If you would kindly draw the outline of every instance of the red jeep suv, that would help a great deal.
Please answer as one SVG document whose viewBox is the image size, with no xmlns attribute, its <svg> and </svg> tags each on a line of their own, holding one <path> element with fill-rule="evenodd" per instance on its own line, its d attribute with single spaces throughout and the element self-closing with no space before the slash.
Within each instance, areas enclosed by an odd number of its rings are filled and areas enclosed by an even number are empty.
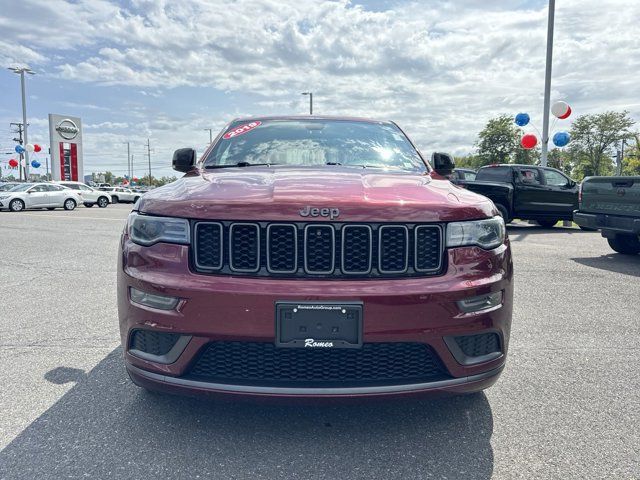
<svg viewBox="0 0 640 480">
<path fill-rule="evenodd" d="M 453 185 L 444 177 L 454 168 L 450 155 L 434 153 L 431 167 L 399 127 L 391 122 L 361 119 L 308 116 L 251 118 L 232 121 L 218 136 L 199 161 L 193 149 L 180 149 L 174 155 L 173 168 L 187 174 L 177 181 L 145 194 L 131 213 L 120 242 L 118 273 L 119 322 L 126 366 L 131 379 L 143 388 L 172 392 L 281 397 L 361 397 L 479 391 L 495 383 L 505 364 L 512 315 L 513 269 L 509 243 L 503 221 L 491 200 Z"/>
</svg>

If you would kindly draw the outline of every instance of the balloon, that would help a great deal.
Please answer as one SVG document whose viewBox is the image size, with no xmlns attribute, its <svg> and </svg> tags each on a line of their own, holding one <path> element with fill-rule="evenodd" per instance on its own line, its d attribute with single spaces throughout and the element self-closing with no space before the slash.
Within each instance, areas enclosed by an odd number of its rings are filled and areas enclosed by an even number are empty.
<svg viewBox="0 0 640 480">
<path fill-rule="evenodd" d="M 21 145 L 16 145 L 15 148 L 15 152 L 19 154 L 25 153 L 24 152 L 25 150 L 23 146 Z"/>
<path fill-rule="evenodd" d="M 569 117 L 572 112 L 570 106 L 566 102 L 562 101 L 558 101 L 552 105 L 551 109 L 551 113 L 556 117 L 560 119 L 565 119 Z"/>
<path fill-rule="evenodd" d="M 137 177 L 133 177 L 133 181 L 136 182 L 138 182 L 138 178 Z"/>
<path fill-rule="evenodd" d="M 10 159 L 8 163 L 10 167 L 15 168 L 18 166 L 18 161 L 17 161 L 14 159 Z"/>
<path fill-rule="evenodd" d="M 521 139 L 521 143 L 522 147 L 526 149 L 530 149 L 534 148 L 537 144 L 538 140 L 536 136 L 533 134 L 524 134 Z"/>
<path fill-rule="evenodd" d="M 519 126 L 525 126 L 530 122 L 530 118 L 529 114 L 525 113 L 518 113 L 515 117 L 515 123 Z"/>
<path fill-rule="evenodd" d="M 34 151 L 36 152 L 40 152 L 42 149 L 40 145 L 36 144 L 34 144 L 33 147 L 34 147 Z"/>
<path fill-rule="evenodd" d="M 29 143 L 25 145 L 27 146 L 25 147 L 28 152 L 32 153 L 34 150 L 34 145 Z"/>
<path fill-rule="evenodd" d="M 567 145 L 570 141 L 570 137 L 569 133 L 565 132 L 558 132 L 554 134 L 553 139 L 552 139 L 554 144 L 558 147 L 563 147 Z"/>
<path fill-rule="evenodd" d="M 41 163 L 36 160 L 32 160 L 34 161 L 31 161 L 31 166 L 34 168 L 39 168 L 41 165 Z"/>
</svg>

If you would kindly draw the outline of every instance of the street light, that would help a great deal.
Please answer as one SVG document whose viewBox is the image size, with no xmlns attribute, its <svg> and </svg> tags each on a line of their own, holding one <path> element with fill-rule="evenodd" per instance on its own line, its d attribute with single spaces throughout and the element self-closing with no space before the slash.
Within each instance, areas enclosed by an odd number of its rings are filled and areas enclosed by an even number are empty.
<svg viewBox="0 0 640 480">
<path fill-rule="evenodd" d="M 312 115 L 313 115 L 313 93 L 311 92 L 302 92 L 301 94 L 305 96 L 308 95 L 309 97 L 309 114 Z"/>
<path fill-rule="evenodd" d="M 26 67 L 9 67 L 7 68 L 15 73 L 20 75 L 21 79 L 22 108 L 23 118 L 23 127 L 24 135 L 23 144 L 26 146 L 28 142 L 27 129 L 26 105 L 25 84 L 25 78 L 24 74 L 27 73 L 31 75 L 36 74 L 30 68 Z M 25 165 L 24 167 L 25 181 L 28 181 L 29 169 L 29 152 L 25 148 Z"/>
</svg>

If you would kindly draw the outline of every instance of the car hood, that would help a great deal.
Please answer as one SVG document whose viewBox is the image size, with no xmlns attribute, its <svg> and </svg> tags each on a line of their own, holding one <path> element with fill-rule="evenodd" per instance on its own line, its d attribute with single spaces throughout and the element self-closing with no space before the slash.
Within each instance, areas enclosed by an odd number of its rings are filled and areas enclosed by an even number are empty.
<svg viewBox="0 0 640 480">
<path fill-rule="evenodd" d="M 148 192 L 141 198 L 138 209 L 141 213 L 199 219 L 242 220 L 303 220 L 298 212 L 306 207 L 339 209 L 338 221 L 449 221 L 484 218 L 497 214 L 493 205 L 487 198 L 456 186 L 435 174 L 418 174 L 407 172 L 390 172 L 334 166 L 318 168 L 277 166 L 233 168 L 191 173 L 172 183 Z M 327 221 L 326 217 L 308 217 L 304 220 Z"/>
</svg>

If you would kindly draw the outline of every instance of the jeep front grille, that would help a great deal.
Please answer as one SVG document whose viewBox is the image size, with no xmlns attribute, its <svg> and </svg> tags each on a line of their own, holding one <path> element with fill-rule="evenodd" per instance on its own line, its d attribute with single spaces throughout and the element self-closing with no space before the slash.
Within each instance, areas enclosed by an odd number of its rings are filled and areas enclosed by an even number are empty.
<svg viewBox="0 0 640 480">
<path fill-rule="evenodd" d="M 285 223 L 267 222 L 193 221 L 193 232 L 192 265 L 197 273 L 307 278 L 381 278 L 415 276 L 429 276 L 441 274 L 445 268 L 443 261 L 443 227 L 438 224 L 362 224 L 307 222 Z"/>
</svg>

